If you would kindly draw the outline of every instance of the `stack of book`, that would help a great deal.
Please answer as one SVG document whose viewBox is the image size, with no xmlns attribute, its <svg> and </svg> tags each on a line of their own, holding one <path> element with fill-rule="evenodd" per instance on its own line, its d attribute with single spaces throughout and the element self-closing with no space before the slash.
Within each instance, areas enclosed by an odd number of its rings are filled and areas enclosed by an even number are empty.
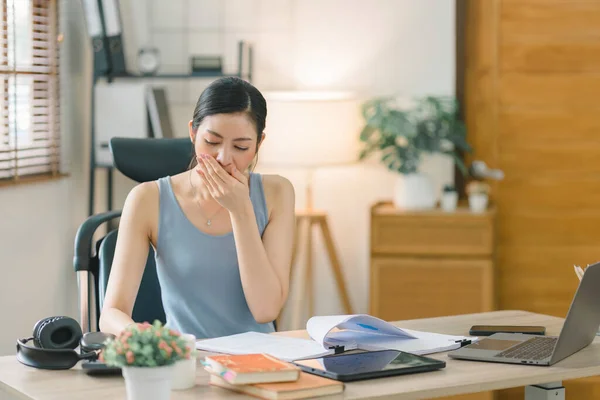
<svg viewBox="0 0 600 400">
<path fill-rule="evenodd" d="M 210 384 L 263 399 L 298 399 L 311 398 L 340 393 L 345 389 L 343 383 L 303 372 L 297 366 L 280 360 L 266 354 L 246 354 L 244 355 L 217 355 L 205 357 L 204 364 L 205 368 L 210 374 Z"/>
</svg>

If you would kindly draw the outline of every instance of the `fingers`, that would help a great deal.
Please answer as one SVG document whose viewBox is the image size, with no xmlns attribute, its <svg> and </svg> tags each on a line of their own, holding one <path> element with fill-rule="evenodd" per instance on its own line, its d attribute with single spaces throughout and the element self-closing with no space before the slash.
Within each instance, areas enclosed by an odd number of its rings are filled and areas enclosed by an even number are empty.
<svg viewBox="0 0 600 400">
<path fill-rule="evenodd" d="M 230 176 L 213 157 L 202 155 L 200 158 L 201 161 L 206 168 L 209 174 L 211 174 L 216 181 L 220 181 L 224 183 L 229 182 Z"/>
<path fill-rule="evenodd" d="M 246 179 L 246 176 L 242 173 L 234 166 L 232 169 L 232 176 L 237 180 L 243 183 Z"/>
<path fill-rule="evenodd" d="M 203 166 L 199 165 L 196 170 L 202 181 L 204 185 L 208 188 L 210 192 L 213 197 L 218 193 L 218 188 L 217 184 L 212 177 L 208 174 Z"/>
</svg>

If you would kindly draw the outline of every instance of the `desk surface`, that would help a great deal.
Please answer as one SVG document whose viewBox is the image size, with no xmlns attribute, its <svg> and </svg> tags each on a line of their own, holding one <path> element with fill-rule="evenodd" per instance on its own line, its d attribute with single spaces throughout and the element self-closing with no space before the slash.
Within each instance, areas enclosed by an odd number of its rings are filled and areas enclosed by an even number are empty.
<svg viewBox="0 0 600 400">
<path fill-rule="evenodd" d="M 600 375 L 600 338 L 596 338 L 592 344 L 574 355 L 551 367 L 526 366 L 465 361 L 449 359 L 446 353 L 440 353 L 429 356 L 447 361 L 447 367 L 443 370 L 434 372 L 347 383 L 343 394 L 327 399 L 358 399 L 369 398 L 422 399 L 531 385 Z M 38 370 L 21 365 L 13 356 L 0 357 L 0 397 L 32 400 L 64 400 L 84 398 L 88 400 L 103 399 L 126 399 L 122 377 L 89 377 L 76 368 L 64 371 L 52 371 Z M 397 326 L 412 329 L 459 335 L 466 335 L 470 326 L 476 324 L 514 324 L 547 326 L 547 335 L 558 335 L 563 322 L 560 318 L 518 311 L 497 311 L 486 313 L 396 322 Z M 202 368 L 198 368 L 196 387 L 186 391 L 172 391 L 172 400 L 197 399 L 239 399 L 248 397 L 227 390 L 209 386 L 209 376 Z M 278 334 L 300 337 L 306 337 L 305 331 L 279 332 Z"/>
</svg>

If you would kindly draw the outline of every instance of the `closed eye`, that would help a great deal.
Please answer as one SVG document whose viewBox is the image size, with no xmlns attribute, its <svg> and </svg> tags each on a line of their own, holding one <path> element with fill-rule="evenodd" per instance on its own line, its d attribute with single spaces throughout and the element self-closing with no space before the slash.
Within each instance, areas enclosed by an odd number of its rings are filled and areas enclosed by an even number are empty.
<svg viewBox="0 0 600 400">
<path fill-rule="evenodd" d="M 216 142 L 212 142 L 206 139 L 204 139 L 205 143 L 209 145 L 209 146 L 213 146 L 221 144 L 222 143 Z M 246 151 L 250 148 L 248 147 L 235 146 L 236 149 L 242 151 Z"/>
</svg>

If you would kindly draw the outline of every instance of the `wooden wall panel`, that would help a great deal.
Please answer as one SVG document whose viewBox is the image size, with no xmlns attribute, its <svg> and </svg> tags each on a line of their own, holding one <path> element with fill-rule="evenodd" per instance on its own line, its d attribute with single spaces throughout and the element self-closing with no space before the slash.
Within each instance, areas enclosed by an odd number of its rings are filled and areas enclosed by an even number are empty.
<svg viewBox="0 0 600 400">
<path fill-rule="evenodd" d="M 600 120 L 598 114 L 587 110 L 569 109 L 546 110 L 542 109 L 533 110 L 513 109 L 499 110 L 499 118 L 502 122 L 498 132 L 500 145 L 508 148 L 533 147 L 553 147 L 560 148 L 568 144 L 583 147 L 600 144 Z M 567 136 L 570 140 L 566 141 Z"/>
<path fill-rule="evenodd" d="M 499 167 L 513 177 L 534 179 L 542 174 L 546 177 L 556 180 L 561 180 L 568 173 L 572 179 L 582 172 L 582 165 L 587 165 L 591 168 L 585 171 L 586 175 L 600 173 L 600 166 L 595 162 L 600 154 L 600 143 L 582 145 L 577 143 L 566 143 L 561 148 L 557 145 L 550 147 L 546 146 L 512 147 L 500 141 L 498 145 L 499 154 L 498 159 Z"/>
<path fill-rule="evenodd" d="M 507 179 L 502 184 L 502 190 L 497 193 L 496 200 L 499 204 L 506 204 L 510 206 L 510 215 L 523 215 L 534 214 L 531 210 L 535 209 L 535 215 L 547 216 L 558 213 L 563 214 L 568 213 L 572 215 L 576 213 L 587 215 L 597 212 L 600 201 L 600 190 L 589 192 L 589 185 L 600 185 L 600 172 L 589 174 L 581 176 L 572 176 L 561 180 L 549 178 L 545 176 L 533 177 L 525 175 L 521 178 Z M 597 248 L 598 255 L 600 259 L 600 253 Z"/>
<path fill-rule="evenodd" d="M 523 309 L 534 312 L 565 317 L 570 303 L 564 300 L 570 298 L 577 286 L 577 280 L 573 278 L 573 271 L 572 264 L 577 263 L 586 263 L 588 259 L 583 254 L 593 258 L 595 253 L 592 248 L 554 247 L 543 246 L 537 247 L 512 245 L 499 247 L 498 261 L 503 267 L 498 276 L 499 295 L 502 300 L 502 309 Z"/>
<path fill-rule="evenodd" d="M 594 42 L 573 43 L 566 40 L 561 42 L 553 41 L 529 41 L 518 42 L 503 42 L 500 52 L 502 56 L 499 68 L 503 71 L 552 72 L 574 72 L 597 71 L 600 67 L 600 43 Z"/>
<path fill-rule="evenodd" d="M 597 98 L 600 91 L 600 74 L 594 73 L 559 74 L 531 73 L 510 73 L 502 73 L 499 79 L 499 107 L 504 110 L 517 109 L 525 110 L 530 109 L 569 110 L 590 111 L 586 118 L 591 118 L 598 115 L 600 110 L 600 103 Z"/>
<path fill-rule="evenodd" d="M 511 205 L 506 205 L 498 215 L 499 220 L 498 239 L 500 245 L 544 247 L 561 246 L 587 246 L 598 245 L 600 239 L 597 232 L 600 231 L 600 213 L 591 213 L 572 211 L 568 213 L 538 213 L 534 210 L 527 211 L 517 214 L 505 209 Z M 544 257 L 544 261 L 548 261 L 549 271 L 555 271 L 569 266 L 557 265 Z M 600 251 L 596 257 L 600 258 Z M 596 258 L 588 262 L 596 261 Z"/>
<path fill-rule="evenodd" d="M 600 0 L 504 0 L 490 1 L 468 0 L 465 50 L 468 60 L 465 72 L 465 114 L 469 140 L 475 148 L 471 159 L 484 159 L 491 167 L 504 169 L 506 180 L 493 185 L 492 197 L 497 207 L 497 272 L 496 289 L 499 309 L 520 309 L 565 317 L 578 283 L 573 271 L 573 264 L 586 264 L 600 261 L 600 104 Z M 600 393 L 600 379 L 592 378 L 566 382 L 570 398 L 592 398 Z M 499 400 L 523 398 L 522 389 L 498 392 Z"/>
<path fill-rule="evenodd" d="M 593 0 L 503 0 L 500 16 L 500 34 L 503 42 L 509 42 L 517 40 L 536 38 L 556 38 L 560 39 L 585 38 L 597 39 L 600 35 L 600 2 Z"/>
</svg>

